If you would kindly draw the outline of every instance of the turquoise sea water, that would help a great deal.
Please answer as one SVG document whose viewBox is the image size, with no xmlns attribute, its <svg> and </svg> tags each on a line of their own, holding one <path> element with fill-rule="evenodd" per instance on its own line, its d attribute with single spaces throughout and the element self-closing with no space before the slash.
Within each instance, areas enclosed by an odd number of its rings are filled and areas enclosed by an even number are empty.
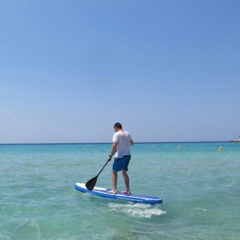
<svg viewBox="0 0 240 240">
<path fill-rule="evenodd" d="M 240 207 L 240 143 L 215 142 L 213 143 L 161 143 L 135 144 L 132 148 L 132 158 L 129 168 L 132 192 L 160 196 L 165 203 L 153 206 L 142 204 L 138 204 L 117 200 L 106 199 L 81 193 L 74 189 L 75 182 L 86 182 L 97 174 L 104 164 L 109 153 L 110 144 L 26 145 L 0 145 L 0 184 L 1 188 L 0 197 L 0 240 L 31 239 L 76 240 L 81 239 L 112 240 L 123 239 L 140 240 L 177 239 L 240 239 L 239 227 L 240 223 L 239 211 Z M 105 187 L 111 187 L 111 163 L 109 163 L 99 177 L 96 186 Z M 119 175 L 119 190 L 124 190 L 124 185 L 121 175 Z M 223 150 L 219 151 L 221 145 Z"/>
</svg>

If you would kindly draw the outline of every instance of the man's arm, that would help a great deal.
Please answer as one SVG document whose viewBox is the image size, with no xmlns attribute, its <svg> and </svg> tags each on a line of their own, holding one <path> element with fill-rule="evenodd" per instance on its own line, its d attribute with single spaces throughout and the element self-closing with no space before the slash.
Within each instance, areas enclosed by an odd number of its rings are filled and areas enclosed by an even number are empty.
<svg viewBox="0 0 240 240">
<path fill-rule="evenodd" d="M 116 152 L 117 148 L 117 142 L 113 142 L 112 145 L 109 157 L 108 156 L 108 161 L 110 161 L 114 153 Z"/>
<path fill-rule="evenodd" d="M 130 140 L 130 145 L 134 145 L 134 144 L 133 140 Z"/>
</svg>

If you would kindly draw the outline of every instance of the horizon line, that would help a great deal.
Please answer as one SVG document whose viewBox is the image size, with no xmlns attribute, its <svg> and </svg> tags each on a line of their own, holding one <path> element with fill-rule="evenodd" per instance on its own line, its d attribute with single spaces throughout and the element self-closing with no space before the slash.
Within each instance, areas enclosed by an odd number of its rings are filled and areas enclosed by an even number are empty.
<svg viewBox="0 0 240 240">
<path fill-rule="evenodd" d="M 53 143 L 49 142 L 44 143 L 40 142 L 33 143 L 29 143 L 25 142 L 27 143 L 0 143 L 0 145 L 67 145 L 90 144 L 110 144 L 113 142 L 68 142 L 57 142 Z M 208 140 L 206 141 L 148 141 L 144 142 L 140 141 L 138 142 L 134 142 L 134 144 L 151 144 L 168 143 L 206 143 L 223 142 L 230 142 L 230 140 Z"/>
</svg>

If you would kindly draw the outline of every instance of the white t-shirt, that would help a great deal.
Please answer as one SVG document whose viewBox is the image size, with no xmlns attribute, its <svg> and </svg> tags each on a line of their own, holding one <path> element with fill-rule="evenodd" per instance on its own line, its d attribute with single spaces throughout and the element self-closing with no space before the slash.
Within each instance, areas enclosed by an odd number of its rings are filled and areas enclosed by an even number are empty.
<svg viewBox="0 0 240 240">
<path fill-rule="evenodd" d="M 120 131 L 115 132 L 113 136 L 112 142 L 114 143 L 114 142 L 118 143 L 117 146 L 117 151 L 115 155 L 115 158 L 121 158 L 126 155 L 130 155 L 130 141 L 132 140 L 131 136 L 128 131 L 124 131 L 118 130 Z"/>
</svg>

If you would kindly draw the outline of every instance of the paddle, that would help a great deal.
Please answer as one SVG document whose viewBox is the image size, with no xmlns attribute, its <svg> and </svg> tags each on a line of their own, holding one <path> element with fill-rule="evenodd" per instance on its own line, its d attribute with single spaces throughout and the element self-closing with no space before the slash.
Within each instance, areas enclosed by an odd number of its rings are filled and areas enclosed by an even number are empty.
<svg viewBox="0 0 240 240">
<path fill-rule="evenodd" d="M 91 189 L 92 191 L 97 181 L 97 179 L 100 174 L 108 163 L 110 161 L 107 161 L 96 177 L 93 178 L 88 181 L 85 185 L 87 188 L 87 189 L 91 191 Z"/>
</svg>

